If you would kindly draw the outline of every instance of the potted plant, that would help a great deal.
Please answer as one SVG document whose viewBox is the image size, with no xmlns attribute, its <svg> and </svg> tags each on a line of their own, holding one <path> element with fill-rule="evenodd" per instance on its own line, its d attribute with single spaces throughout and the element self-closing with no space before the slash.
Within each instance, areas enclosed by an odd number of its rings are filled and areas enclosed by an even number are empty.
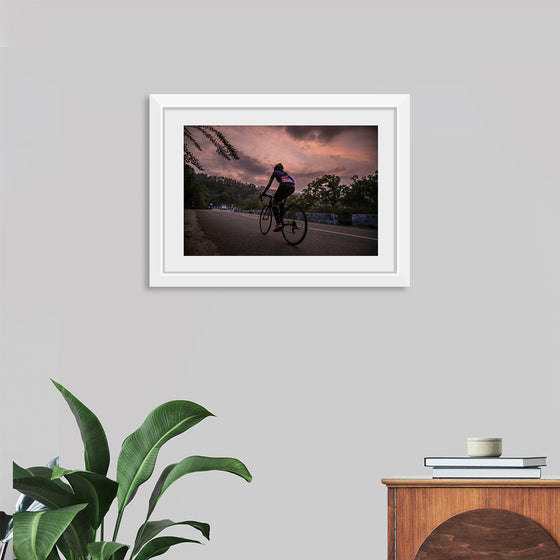
<svg viewBox="0 0 560 560">
<path fill-rule="evenodd" d="M 191 428 L 212 414 L 203 407 L 190 401 L 178 400 L 162 404 L 150 413 L 140 427 L 124 440 L 118 457 L 115 481 L 107 477 L 110 460 L 110 453 L 104 429 L 95 414 L 58 382 L 52 382 L 65 399 L 77 421 L 84 446 L 85 469 L 71 470 L 56 466 L 23 468 L 14 463 L 13 487 L 46 507 L 47 511 L 14 513 L 14 551 L 19 560 L 58 560 L 61 556 L 69 560 L 123 560 L 127 555 L 130 560 L 146 560 L 164 553 L 172 546 L 182 543 L 201 543 L 195 539 L 158 535 L 169 526 L 187 525 L 209 540 L 210 527 L 207 523 L 196 521 L 151 520 L 151 516 L 158 501 L 174 482 L 190 473 L 215 470 L 232 473 L 250 482 L 253 478 L 243 463 L 233 458 L 189 456 L 164 468 L 155 484 L 149 501 L 145 520 L 137 531 L 135 542 L 131 545 L 118 542 L 117 538 L 125 510 L 135 496 L 139 487 L 152 477 L 159 451 L 167 441 Z M 117 515 L 111 539 L 105 537 L 105 518 L 116 498 Z"/>
</svg>

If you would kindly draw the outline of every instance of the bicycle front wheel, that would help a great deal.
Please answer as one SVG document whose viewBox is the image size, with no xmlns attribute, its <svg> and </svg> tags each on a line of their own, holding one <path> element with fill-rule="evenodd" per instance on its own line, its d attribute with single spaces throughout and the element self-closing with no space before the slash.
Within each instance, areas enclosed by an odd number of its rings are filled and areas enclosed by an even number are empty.
<svg viewBox="0 0 560 560">
<path fill-rule="evenodd" d="M 260 231 L 264 235 L 268 233 L 271 227 L 272 221 L 271 206 L 267 206 L 262 209 L 259 220 Z"/>
<path fill-rule="evenodd" d="M 293 204 L 286 207 L 283 218 L 284 227 L 282 233 L 287 243 L 291 245 L 297 245 L 303 241 L 307 232 L 307 220 L 305 212 L 300 206 Z"/>
</svg>

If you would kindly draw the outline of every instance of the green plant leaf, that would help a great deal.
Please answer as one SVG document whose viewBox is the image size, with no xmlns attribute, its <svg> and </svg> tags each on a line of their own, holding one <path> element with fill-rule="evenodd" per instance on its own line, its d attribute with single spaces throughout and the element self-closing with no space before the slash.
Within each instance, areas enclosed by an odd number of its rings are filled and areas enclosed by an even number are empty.
<svg viewBox="0 0 560 560">
<path fill-rule="evenodd" d="M 163 520 L 148 522 L 139 529 L 132 554 L 133 557 L 143 545 L 152 539 L 163 530 L 169 527 L 179 525 L 188 525 L 200 531 L 206 539 L 210 539 L 210 524 L 193 521 L 189 521 L 175 522 L 168 519 Z"/>
<path fill-rule="evenodd" d="M 24 469 L 13 462 L 13 478 L 38 477 L 47 480 L 52 480 L 54 484 L 63 490 L 65 490 L 69 493 L 72 493 L 71 487 L 67 484 L 60 480 L 53 480 L 53 468 L 60 468 L 56 465 L 52 468 L 40 466 Z M 20 502 L 18 500 L 18 505 L 24 509 L 17 509 L 17 511 L 28 511 L 32 508 L 33 500 L 28 496 L 26 501 L 25 497 L 20 506 Z"/>
<path fill-rule="evenodd" d="M 116 496 L 118 484 L 104 476 L 99 474 L 86 471 L 76 470 L 68 470 L 57 467 L 54 467 L 52 473 L 53 480 L 63 477 L 67 479 L 79 501 L 88 503 L 88 511 L 90 518 L 90 524 L 93 529 L 97 530 L 103 520 Z"/>
<path fill-rule="evenodd" d="M 75 560 L 77 555 L 72 551 L 64 537 L 64 533 L 63 536 L 57 541 L 56 546 L 60 552 L 60 553 L 65 560 Z"/>
<path fill-rule="evenodd" d="M 21 468 L 17 464 L 13 463 L 13 488 L 44 505 L 50 509 L 55 509 L 80 503 L 76 498 L 70 487 L 61 481 L 51 480 L 52 473 L 46 478 L 39 476 L 34 476 L 30 470 Z"/>
<path fill-rule="evenodd" d="M 91 557 L 91 560 L 107 560 L 110 558 L 113 560 L 123 560 L 130 546 L 117 543 L 112 541 L 110 542 L 93 542 L 88 545 L 88 551 Z"/>
<path fill-rule="evenodd" d="M 13 467 L 13 478 L 26 476 L 32 476 L 30 471 L 21 467 L 17 464 L 14 462 L 12 463 Z"/>
<path fill-rule="evenodd" d="M 172 438 L 184 432 L 212 414 L 200 405 L 187 401 L 171 401 L 159 406 L 151 412 L 141 426 L 124 441 L 119 455 L 117 467 L 117 480 L 119 487 L 117 495 L 119 507 L 119 517 L 127 504 L 133 499 L 139 486 L 149 479 L 153 472 L 158 453 L 163 444 Z M 118 530 L 118 518 L 116 530 Z"/>
<path fill-rule="evenodd" d="M 46 508 L 41 504 L 40 504 L 28 496 L 22 494 L 19 498 L 16 504 L 16 511 L 39 511 Z M 51 469 L 54 465 L 58 465 L 58 457 L 56 457 L 47 463 L 47 467 Z M 17 466 L 14 463 L 14 473 Z"/>
<path fill-rule="evenodd" d="M 60 480 L 51 480 L 52 471 L 48 469 L 49 479 L 41 476 L 33 476 L 31 472 L 37 468 L 23 469 L 14 463 L 14 469 L 13 488 L 32 498 L 38 502 L 45 505 L 49 510 L 56 510 L 70 506 L 85 503 L 72 492 L 72 488 Z M 79 556 L 85 553 L 90 532 L 90 511 L 82 511 L 74 518 L 68 528 L 64 533 L 64 538 L 69 548 Z"/>
<path fill-rule="evenodd" d="M 0 541 L 6 538 L 11 528 L 12 516 L 2 511 L 0 514 Z"/>
<path fill-rule="evenodd" d="M 85 508 L 87 504 L 78 504 L 52 511 L 32 512 L 22 512 L 14 514 L 14 553 L 21 560 L 46 560 L 60 537 L 70 525 L 77 514 Z"/>
<path fill-rule="evenodd" d="M 60 560 L 60 557 L 56 548 L 56 546 L 55 546 L 48 555 L 47 560 Z"/>
<path fill-rule="evenodd" d="M 155 486 L 149 501 L 149 506 L 146 518 L 148 520 L 157 503 L 163 494 L 171 484 L 183 476 L 190 473 L 208 471 L 222 471 L 231 473 L 244 478 L 247 482 L 251 482 L 252 477 L 245 465 L 239 460 L 232 458 L 217 458 L 197 456 L 193 456 L 183 459 L 181 462 L 167 466 L 162 473 Z"/>
<path fill-rule="evenodd" d="M 19 497 L 15 507 L 15 512 L 28 511 L 40 511 L 48 509 L 43 504 L 22 493 Z M 5 536 L 10 539 L 13 537 L 13 530 L 12 521 L 10 521 Z M 58 457 L 56 457 L 46 464 L 47 469 L 52 469 L 53 466 L 58 465 Z M 14 473 L 26 471 L 14 463 Z M 25 473 L 32 474 L 31 469 Z M 46 478 L 49 478 L 49 474 Z M 66 486 L 63 483 L 62 486 Z"/>
<path fill-rule="evenodd" d="M 65 533 L 56 543 L 56 547 L 60 553 L 61 557 L 66 560 L 84 560 L 87 554 L 87 543 L 84 552 L 74 550 L 69 546 L 68 541 L 65 537 L 65 535 L 69 530 L 68 528 Z M 94 534 L 91 534 L 88 542 L 92 542 L 94 538 Z M 78 515 L 82 515 L 81 511 Z"/>
<path fill-rule="evenodd" d="M 96 415 L 63 386 L 51 379 L 54 385 L 64 397 L 76 419 L 81 435 L 84 446 L 84 453 L 85 469 L 106 476 L 110 461 L 110 454 L 108 444 L 104 430 Z"/>
<path fill-rule="evenodd" d="M 152 540 L 145 545 L 140 551 L 134 560 L 148 560 L 148 559 L 165 553 L 171 546 L 182 543 L 193 543 L 202 544 L 199 541 L 170 536 L 168 537 L 159 537 Z"/>
</svg>

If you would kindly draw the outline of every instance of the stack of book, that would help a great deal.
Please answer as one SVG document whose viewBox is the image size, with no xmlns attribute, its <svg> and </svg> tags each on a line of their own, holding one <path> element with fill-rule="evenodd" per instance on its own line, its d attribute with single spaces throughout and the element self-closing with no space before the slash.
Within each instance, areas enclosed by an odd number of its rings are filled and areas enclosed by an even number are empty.
<svg viewBox="0 0 560 560">
<path fill-rule="evenodd" d="M 433 468 L 432 478 L 512 478 L 537 479 L 541 478 L 541 467 L 546 466 L 546 457 L 425 457 L 424 466 Z"/>
</svg>

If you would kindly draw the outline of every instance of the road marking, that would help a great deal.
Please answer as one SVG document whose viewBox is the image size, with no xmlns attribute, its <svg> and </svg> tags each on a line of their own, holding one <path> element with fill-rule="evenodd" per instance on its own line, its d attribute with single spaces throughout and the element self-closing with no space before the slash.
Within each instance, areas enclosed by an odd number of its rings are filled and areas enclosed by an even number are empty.
<svg viewBox="0 0 560 560">
<path fill-rule="evenodd" d="M 312 227 L 309 226 L 308 229 L 312 229 L 312 230 L 341 235 L 353 237 L 370 240 L 379 240 L 376 238 L 364 236 L 361 236 L 353 234 L 346 233 L 334 231 L 321 229 Z"/>
<path fill-rule="evenodd" d="M 321 228 L 312 227 L 308 224 L 308 229 L 322 232 L 358 238 L 370 240 L 378 240 L 378 238 L 357 235 L 355 234 L 345 233 L 336 231 L 320 229 Z M 236 213 L 234 214 L 239 215 L 257 219 L 259 218 L 259 215 L 252 214 L 246 213 Z"/>
</svg>

